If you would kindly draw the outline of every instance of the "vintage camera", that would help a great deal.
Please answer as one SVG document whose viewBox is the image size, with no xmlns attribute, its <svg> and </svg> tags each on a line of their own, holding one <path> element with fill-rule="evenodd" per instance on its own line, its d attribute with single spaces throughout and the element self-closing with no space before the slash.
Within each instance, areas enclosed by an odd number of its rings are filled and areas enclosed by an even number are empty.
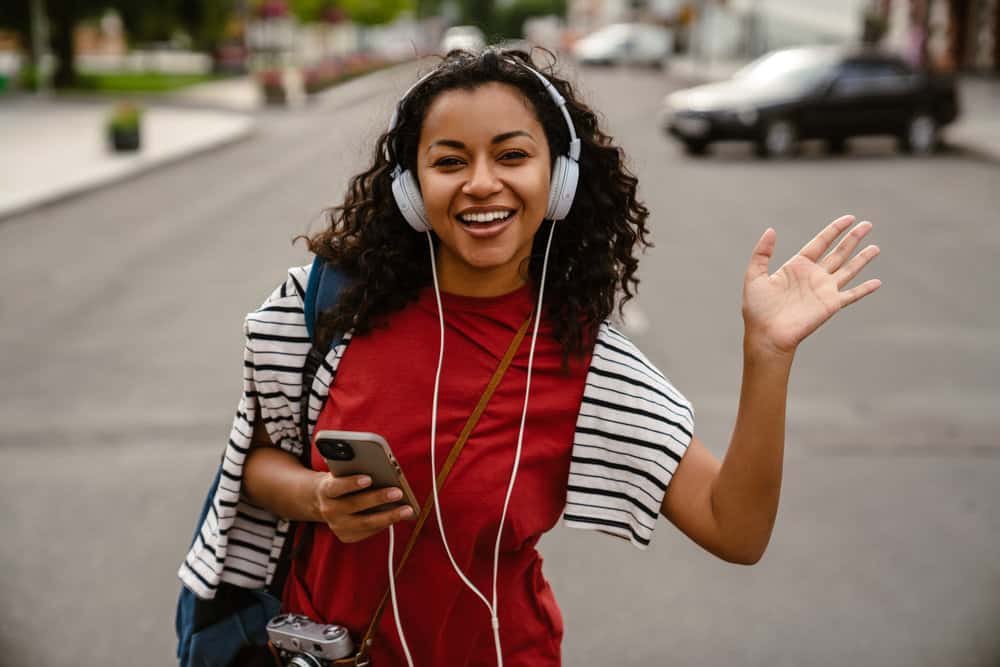
<svg viewBox="0 0 1000 667">
<path fill-rule="evenodd" d="M 346 628 L 339 625 L 315 623 L 306 616 L 291 614 L 283 614 L 273 618 L 268 622 L 267 630 L 270 641 L 277 650 L 285 664 L 294 667 L 326 667 L 331 661 L 352 655 L 354 651 L 353 642 Z"/>
</svg>

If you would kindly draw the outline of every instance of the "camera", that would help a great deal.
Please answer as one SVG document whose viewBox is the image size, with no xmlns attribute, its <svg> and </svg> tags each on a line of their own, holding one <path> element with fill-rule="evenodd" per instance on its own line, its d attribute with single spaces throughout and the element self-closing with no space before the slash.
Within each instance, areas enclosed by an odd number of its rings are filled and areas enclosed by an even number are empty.
<svg viewBox="0 0 1000 667">
<path fill-rule="evenodd" d="M 305 616 L 293 614 L 282 614 L 271 619 L 267 625 L 268 637 L 286 665 L 293 667 L 327 667 L 331 661 L 352 655 L 354 651 L 353 642 L 347 629 L 341 625 L 317 623 Z"/>
</svg>

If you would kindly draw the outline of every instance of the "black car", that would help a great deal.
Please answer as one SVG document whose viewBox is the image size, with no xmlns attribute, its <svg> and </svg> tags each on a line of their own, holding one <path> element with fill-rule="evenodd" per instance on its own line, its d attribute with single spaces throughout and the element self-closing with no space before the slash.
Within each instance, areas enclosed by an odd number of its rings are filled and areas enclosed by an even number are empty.
<svg viewBox="0 0 1000 667">
<path fill-rule="evenodd" d="M 757 153 L 763 156 L 785 156 L 793 151 L 799 139 L 825 139 L 833 152 L 844 151 L 846 140 L 852 136 L 886 134 L 896 136 L 903 151 L 930 153 L 938 144 L 939 130 L 959 115 L 955 79 L 914 69 L 897 57 L 876 51 L 823 47 L 806 47 L 772 52 L 746 66 L 728 80 L 677 91 L 667 96 L 661 122 L 663 129 L 683 142 L 689 154 L 702 155 L 713 140 L 754 140 Z"/>
</svg>

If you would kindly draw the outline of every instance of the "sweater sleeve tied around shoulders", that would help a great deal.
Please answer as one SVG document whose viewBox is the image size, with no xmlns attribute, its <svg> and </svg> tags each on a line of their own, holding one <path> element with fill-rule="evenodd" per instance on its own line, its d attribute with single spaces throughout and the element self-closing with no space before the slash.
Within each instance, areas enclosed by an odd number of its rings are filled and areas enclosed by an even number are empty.
<svg viewBox="0 0 1000 667">
<path fill-rule="evenodd" d="M 564 521 L 570 527 L 600 531 L 626 539 L 641 550 L 649 544 L 667 488 L 693 436 L 694 416 L 691 404 L 631 341 L 607 322 L 600 328 L 585 386 L 574 436 Z"/>
<path fill-rule="evenodd" d="M 300 454 L 302 446 L 297 426 L 298 421 L 302 366 L 310 345 L 304 322 L 300 286 L 307 280 L 308 267 L 290 270 L 288 279 L 255 311 L 244 320 L 245 343 L 243 366 L 243 391 L 219 468 L 218 483 L 190 549 L 177 574 L 183 584 L 200 598 L 213 599 L 221 581 L 252 590 L 263 588 L 271 581 L 288 529 L 287 521 L 249 502 L 243 494 L 243 465 L 250 450 L 254 423 L 259 418 L 265 427 L 272 444 L 296 455 Z"/>
</svg>

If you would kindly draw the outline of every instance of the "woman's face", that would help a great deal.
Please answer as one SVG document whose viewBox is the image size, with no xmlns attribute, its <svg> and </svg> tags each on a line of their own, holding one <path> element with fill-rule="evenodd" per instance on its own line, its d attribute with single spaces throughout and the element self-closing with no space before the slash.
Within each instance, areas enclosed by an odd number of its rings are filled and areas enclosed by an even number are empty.
<svg viewBox="0 0 1000 667">
<path fill-rule="evenodd" d="M 550 179 L 550 154 L 546 136 L 527 99 L 513 86 L 494 81 L 471 90 L 454 89 L 439 94 L 428 108 L 420 134 L 417 159 L 417 175 L 428 218 L 441 243 L 438 255 L 438 275 L 443 291 L 470 296 L 495 296 L 515 290 L 526 282 L 518 267 L 530 253 L 534 237 L 546 212 Z"/>
</svg>

